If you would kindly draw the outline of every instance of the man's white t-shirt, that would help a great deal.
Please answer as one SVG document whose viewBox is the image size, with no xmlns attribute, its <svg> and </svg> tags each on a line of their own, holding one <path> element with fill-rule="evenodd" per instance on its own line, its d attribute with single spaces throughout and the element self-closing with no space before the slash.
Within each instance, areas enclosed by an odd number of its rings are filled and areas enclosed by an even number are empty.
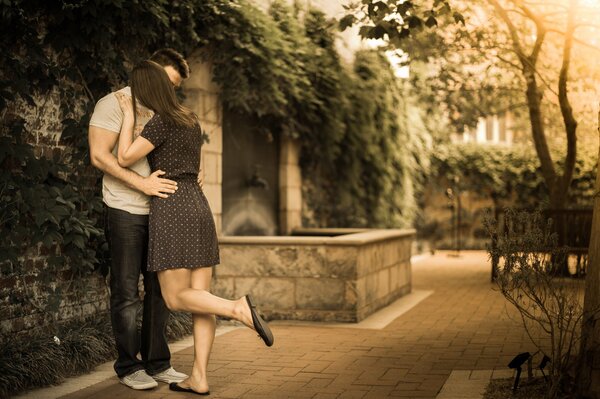
<svg viewBox="0 0 600 399">
<path fill-rule="evenodd" d="M 144 215 L 149 214 L 149 208 L 150 198 L 143 193 L 129 187 L 119 180 L 112 176 L 105 173 L 103 177 L 102 191 L 104 203 L 109 207 L 126 211 L 133 214 Z M 96 105 L 89 124 L 93 126 L 108 130 L 118 135 L 120 132 L 123 119 L 123 115 L 117 98 L 114 93 L 122 93 L 131 96 L 131 91 L 130 87 L 126 87 L 117 91 L 109 94 L 99 100 Z M 137 102 L 136 124 L 134 130 L 134 138 L 140 134 L 146 123 L 150 120 L 153 115 L 152 111 L 142 106 Z M 151 171 L 147 159 L 144 157 L 128 168 L 144 177 L 150 176 Z M 118 140 L 113 150 L 113 154 L 117 156 L 118 144 Z"/>
</svg>

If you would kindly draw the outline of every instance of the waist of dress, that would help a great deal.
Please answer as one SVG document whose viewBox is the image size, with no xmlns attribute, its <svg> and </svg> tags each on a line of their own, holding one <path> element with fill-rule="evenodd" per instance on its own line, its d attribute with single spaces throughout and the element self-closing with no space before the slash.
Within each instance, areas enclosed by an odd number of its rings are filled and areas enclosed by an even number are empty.
<svg viewBox="0 0 600 399">
<path fill-rule="evenodd" d="M 168 179 L 173 180 L 177 182 L 193 182 L 197 184 L 198 182 L 198 177 L 197 175 L 189 174 L 183 174 L 181 175 L 165 177 Z"/>
</svg>

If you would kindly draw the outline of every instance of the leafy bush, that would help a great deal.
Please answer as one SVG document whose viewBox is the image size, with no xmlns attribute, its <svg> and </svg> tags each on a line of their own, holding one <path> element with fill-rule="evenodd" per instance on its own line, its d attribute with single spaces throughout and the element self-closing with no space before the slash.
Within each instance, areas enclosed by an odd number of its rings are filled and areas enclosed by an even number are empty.
<svg viewBox="0 0 600 399">
<path fill-rule="evenodd" d="M 24 122 L 21 117 L 9 122 L 12 136 L 0 136 L 0 164 L 2 168 L 0 175 L 0 224 L 2 231 L 0 238 L 0 263 L 4 263 L 4 274 L 23 275 L 33 270 L 26 270 L 22 257 L 28 254 L 37 255 L 35 248 L 40 245 L 47 254 L 47 267 L 37 271 L 38 280 L 42 282 L 38 296 L 43 292 L 47 298 L 40 310 L 52 313 L 57 312 L 64 294 L 59 286 L 52 284 L 57 278 L 58 271 L 68 268 L 72 289 L 85 290 L 86 281 L 82 277 L 102 267 L 104 257 L 101 250 L 105 248 L 104 238 L 98 219 L 102 209 L 101 199 L 93 192 L 80 188 L 83 176 L 71 173 L 71 167 L 64 155 L 55 154 L 51 159 L 36 156 L 34 147 L 21 140 Z M 34 246 L 34 254 L 29 250 Z"/>
<path fill-rule="evenodd" d="M 572 389 L 572 377 L 569 373 L 574 364 L 574 356 L 577 351 L 583 314 L 583 294 L 584 286 L 581 280 L 558 278 L 555 272 L 564 261 L 567 250 L 558 246 L 556 233 L 552 233 L 551 220 L 544 220 L 541 213 L 516 212 L 509 209 L 505 213 L 507 230 L 503 234 L 497 230 L 495 221 L 487 219 L 486 224 L 490 236 L 497 239 L 497 244 L 489 248 L 491 259 L 499 259 L 501 265 L 496 281 L 501 293 L 518 311 L 525 329 L 533 343 L 542 355 L 548 356 L 551 360 L 548 374 L 549 378 L 548 398 L 557 398 L 563 393 Z"/>
<path fill-rule="evenodd" d="M 533 148 L 521 142 L 511 146 L 456 143 L 437 144 L 432 152 L 431 168 L 429 173 L 427 192 L 431 194 L 423 205 L 425 210 L 417 221 L 418 236 L 434 244 L 438 248 L 455 248 L 452 236 L 454 228 L 451 207 L 445 213 L 441 206 L 453 204 L 442 197 L 449 186 L 456 192 L 460 192 L 463 200 L 467 199 L 467 206 L 464 201 L 461 212 L 461 240 L 463 248 L 485 249 L 485 242 L 482 238 L 483 214 L 487 211 L 507 207 L 530 208 L 547 207 L 549 203 L 548 191 L 542 178 L 538 159 Z M 597 153 L 587 146 L 579 149 L 567 204 L 568 208 L 589 208 L 592 204 L 597 163 Z M 555 159 L 561 158 L 555 150 Z M 433 208 L 436 212 L 427 212 Z"/>
<path fill-rule="evenodd" d="M 454 177 L 459 177 L 461 190 L 475 193 L 480 196 L 492 198 L 498 207 L 507 206 L 513 203 L 518 203 L 520 207 L 534 207 L 548 202 L 548 191 L 541 176 L 539 161 L 532 147 L 525 145 L 504 146 L 492 145 L 464 144 L 458 143 L 439 145 L 432 154 L 432 174 L 435 181 L 452 181 Z M 597 152 L 583 148 L 579 150 L 568 202 L 572 206 L 590 206 L 594 195 L 595 172 L 597 165 Z M 558 152 L 554 150 L 555 158 L 560 158 Z"/>
<path fill-rule="evenodd" d="M 313 207 L 316 224 L 345 227 L 411 227 L 418 212 L 417 196 L 422 184 L 425 171 L 428 167 L 430 139 L 419 118 L 413 116 L 415 123 L 409 124 L 409 113 L 419 114 L 417 110 L 412 108 L 406 90 L 396 78 L 392 67 L 382 52 L 375 50 L 364 50 L 357 52 L 352 72 L 344 77 L 347 89 L 340 93 L 346 98 L 343 125 L 337 153 L 333 153 L 332 164 L 317 163 L 306 169 L 316 171 L 305 189 L 308 205 Z"/>
</svg>

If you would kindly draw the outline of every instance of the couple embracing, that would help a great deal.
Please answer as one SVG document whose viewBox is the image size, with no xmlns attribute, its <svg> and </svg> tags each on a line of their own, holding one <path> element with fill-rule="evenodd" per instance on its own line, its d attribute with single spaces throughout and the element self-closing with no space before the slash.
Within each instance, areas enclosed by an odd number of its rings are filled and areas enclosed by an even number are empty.
<svg viewBox="0 0 600 399">
<path fill-rule="evenodd" d="M 219 263 L 219 247 L 211 210 L 201 188 L 200 163 L 202 136 L 198 117 L 190 110 L 179 103 L 174 90 L 190 75 L 189 65 L 179 53 L 171 49 L 161 49 L 134 67 L 131 73 L 130 86 L 109 94 L 98 101 L 90 121 L 89 134 L 90 155 L 93 165 L 104 173 L 102 191 L 107 210 L 106 231 L 111 256 L 110 279 L 110 313 L 118 354 L 114 367 L 121 382 L 132 389 L 148 389 L 158 386 L 157 381 L 168 383 L 171 390 L 208 395 L 207 366 L 215 334 L 215 315 L 234 319 L 255 330 L 267 346 L 273 345 L 273 336 L 266 322 L 260 317 L 250 295 L 231 301 L 209 293 L 213 267 Z M 169 310 L 191 312 L 193 317 L 194 360 L 191 376 L 175 371 L 171 365 L 166 333 Z M 141 272 L 144 284 L 144 298 L 141 337 L 137 329 L 137 315 L 139 307 L 138 281 Z"/>
</svg>

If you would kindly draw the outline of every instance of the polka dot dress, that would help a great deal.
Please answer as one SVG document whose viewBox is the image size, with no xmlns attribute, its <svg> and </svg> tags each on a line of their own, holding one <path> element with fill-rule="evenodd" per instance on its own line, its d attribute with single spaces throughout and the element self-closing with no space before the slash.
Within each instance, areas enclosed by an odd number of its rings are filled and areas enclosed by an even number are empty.
<svg viewBox="0 0 600 399">
<path fill-rule="evenodd" d="M 178 190 L 167 198 L 151 197 L 149 223 L 148 271 L 157 271 L 169 269 L 206 267 L 216 265 L 220 262 L 218 242 L 212 213 L 207 200 L 197 182 L 200 160 L 200 151 L 202 140 L 199 124 L 192 127 L 184 127 L 171 125 L 157 114 L 146 125 L 141 135 L 156 147 L 147 157 L 152 170 L 162 170 L 167 173 L 162 177 L 178 181 Z"/>
</svg>

